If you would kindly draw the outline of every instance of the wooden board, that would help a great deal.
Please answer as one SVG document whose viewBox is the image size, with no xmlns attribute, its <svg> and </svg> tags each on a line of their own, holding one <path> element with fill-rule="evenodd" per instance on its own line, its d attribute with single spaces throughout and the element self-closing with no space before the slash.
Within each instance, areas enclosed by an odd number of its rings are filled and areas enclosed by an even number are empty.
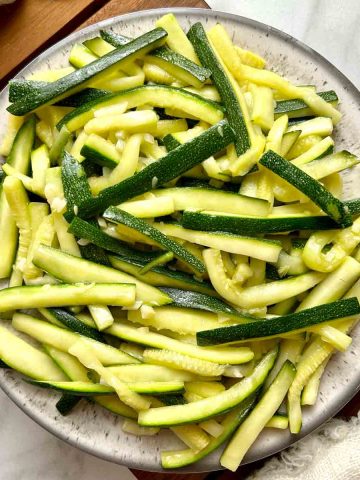
<svg viewBox="0 0 360 480">
<path fill-rule="evenodd" d="M 0 7 L 0 79 L 6 79 L 10 77 L 32 58 L 46 48 L 71 32 L 107 2 L 107 0 L 17 0 L 12 4 Z"/>
</svg>

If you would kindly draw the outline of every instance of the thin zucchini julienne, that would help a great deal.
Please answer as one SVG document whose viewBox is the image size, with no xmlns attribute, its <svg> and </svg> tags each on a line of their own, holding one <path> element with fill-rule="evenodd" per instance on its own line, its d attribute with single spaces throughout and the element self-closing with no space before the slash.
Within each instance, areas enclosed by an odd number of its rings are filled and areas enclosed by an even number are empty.
<svg viewBox="0 0 360 480">
<path fill-rule="evenodd" d="M 60 306 L 75 305 L 87 305 L 90 303 L 107 305 L 130 306 L 135 302 L 135 285 L 131 284 L 111 284 L 107 283 L 103 284 L 81 284 L 68 284 L 32 286 L 23 286 L 8 288 L 0 290 L 0 312 L 4 312 L 16 309 L 35 308 Z"/>
<path fill-rule="evenodd" d="M 289 332 L 305 330 L 314 325 L 349 316 L 360 314 L 360 306 L 357 298 L 353 297 L 318 306 L 283 316 L 239 325 L 229 326 L 212 330 L 197 332 L 197 343 L 202 346 L 224 344 L 251 339 L 275 336 Z"/>
<path fill-rule="evenodd" d="M 141 234 L 149 237 L 159 245 L 168 250 L 174 253 L 175 256 L 188 264 L 191 268 L 200 273 L 204 273 L 206 270 L 204 264 L 196 257 L 178 243 L 168 237 L 145 221 L 115 207 L 109 207 L 103 214 L 104 218 L 115 223 L 126 225 L 127 227 L 132 228 L 140 232 Z"/>
<path fill-rule="evenodd" d="M 141 426 L 163 426 L 180 425 L 199 421 L 219 415 L 236 407 L 243 401 L 255 392 L 264 382 L 275 361 L 277 354 L 277 347 L 265 355 L 255 368 L 252 374 L 223 392 L 211 397 L 184 405 L 176 405 L 150 409 L 139 413 L 138 421 Z"/>
<path fill-rule="evenodd" d="M 342 227 L 350 226 L 352 223 L 351 215 L 348 208 L 339 200 L 335 197 L 318 182 L 290 162 L 284 159 L 273 151 L 269 151 L 264 154 L 260 160 L 260 164 L 264 166 L 281 177 L 288 183 L 303 193 L 308 197 L 335 221 Z"/>
<path fill-rule="evenodd" d="M 189 29 L 188 36 L 202 64 L 208 66 L 212 73 L 212 78 L 219 92 L 227 112 L 229 123 L 236 133 L 235 145 L 237 156 L 245 153 L 250 147 L 250 143 L 249 136 L 246 125 L 237 96 L 227 76 L 210 44 L 205 32 L 204 28 L 201 23 L 196 23 Z"/>
<path fill-rule="evenodd" d="M 310 117 L 314 116 L 314 113 L 302 99 L 292 99 L 290 100 L 281 100 L 276 102 L 276 106 L 274 110 L 275 117 L 287 114 L 289 118 L 293 118 Z M 338 97 L 335 91 L 331 90 L 330 91 L 320 92 L 319 91 L 318 95 L 327 102 L 335 106 L 338 104 Z"/>
<path fill-rule="evenodd" d="M 167 35 L 163 29 L 157 28 L 135 39 L 122 48 L 113 50 L 106 55 L 80 69 L 73 72 L 58 80 L 49 83 L 40 90 L 37 90 L 9 106 L 8 111 L 15 115 L 24 115 L 43 105 L 50 103 L 54 103 L 71 94 L 74 93 L 82 87 L 86 87 L 89 81 L 93 81 L 117 71 L 120 67 L 122 62 L 135 58 L 140 55 L 144 55 L 149 51 L 163 44 Z"/>
<path fill-rule="evenodd" d="M 157 161 L 152 163 L 131 177 L 113 186 L 107 188 L 102 191 L 99 196 L 86 201 L 79 205 L 79 216 L 84 217 L 90 217 L 104 211 L 109 206 L 118 204 L 138 195 L 142 194 L 166 183 L 192 168 L 227 146 L 234 140 L 234 133 L 227 121 L 221 121 L 194 139 L 182 145 L 171 151 L 165 156 Z"/>
</svg>

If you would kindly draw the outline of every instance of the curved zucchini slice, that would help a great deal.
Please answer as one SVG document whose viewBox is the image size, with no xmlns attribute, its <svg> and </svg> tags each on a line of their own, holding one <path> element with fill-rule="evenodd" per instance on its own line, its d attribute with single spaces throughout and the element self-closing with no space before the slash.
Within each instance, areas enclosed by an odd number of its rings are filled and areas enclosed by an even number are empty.
<svg viewBox="0 0 360 480">
<path fill-rule="evenodd" d="M 168 350 L 200 359 L 220 364 L 237 364 L 249 362 L 253 357 L 253 353 L 248 347 L 235 348 L 224 348 L 218 349 L 204 348 L 182 342 L 157 333 L 147 332 L 146 333 L 135 327 L 125 325 L 118 323 L 111 325 L 105 332 L 122 339 L 156 348 Z"/>
<path fill-rule="evenodd" d="M 104 218 L 118 224 L 123 224 L 130 228 L 135 230 L 148 237 L 158 245 L 167 250 L 172 252 L 179 259 L 186 263 L 191 268 L 197 272 L 202 273 L 206 271 L 204 264 L 196 257 L 178 243 L 169 238 L 160 231 L 145 221 L 132 215 L 127 212 L 115 207 L 109 207 L 103 214 Z"/>
<path fill-rule="evenodd" d="M 213 296 L 217 294 L 216 293 L 209 282 L 197 280 L 194 276 L 180 271 L 176 271 L 164 266 L 154 268 L 144 274 L 140 273 L 143 267 L 146 263 L 128 257 L 116 256 L 108 256 L 112 266 L 117 269 L 125 272 L 147 283 L 147 284 L 159 287 L 169 287 L 202 293 Z"/>
<path fill-rule="evenodd" d="M 163 29 L 157 28 L 135 39 L 120 49 L 116 49 L 80 69 L 43 87 L 40 91 L 36 90 L 8 107 L 8 111 L 15 115 L 23 115 L 32 111 L 39 107 L 50 103 L 54 103 L 87 86 L 91 82 L 99 81 L 107 77 L 121 68 L 122 63 L 128 62 L 145 54 L 151 50 L 162 45 L 167 35 Z"/>
<path fill-rule="evenodd" d="M 77 283 L 76 285 L 68 284 L 33 286 L 26 286 L 7 288 L 0 291 L 0 312 L 10 311 L 9 310 L 60 306 L 98 304 L 120 306 L 130 306 L 134 304 L 135 300 L 135 285 L 127 284 L 83 284 Z"/>
<path fill-rule="evenodd" d="M 204 346 L 209 345 L 226 344 L 250 339 L 271 337 L 290 332 L 306 330 L 315 325 L 360 313 L 360 305 L 356 297 L 352 298 L 340 300 L 311 308 L 283 316 L 240 325 L 236 325 L 219 328 L 212 330 L 204 331 L 196 333 L 198 345 Z"/>
<path fill-rule="evenodd" d="M 76 396 L 91 396 L 110 395 L 114 394 L 114 388 L 107 385 L 88 382 L 76 381 L 32 381 L 28 382 L 31 383 L 42 388 L 51 389 Z M 176 393 L 184 391 L 184 382 L 178 381 L 174 381 L 172 382 L 137 382 L 127 383 L 128 388 L 132 391 L 143 394 L 155 394 L 159 393 L 163 394 L 168 393 Z"/>
<path fill-rule="evenodd" d="M 172 198 L 174 202 L 175 210 L 186 210 L 190 208 L 228 213 L 259 216 L 265 216 L 269 213 L 270 205 L 266 200 L 247 196 L 235 193 L 211 188 L 191 187 L 176 188 L 169 188 L 154 190 L 151 193 L 158 197 L 164 196 Z"/>
<path fill-rule="evenodd" d="M 20 313 L 16 313 L 13 317 L 12 324 L 19 331 L 25 333 L 42 343 L 50 345 L 66 353 L 74 343 L 81 339 L 92 347 L 100 361 L 105 365 L 128 364 L 140 363 L 136 359 L 113 347 L 96 341 L 89 338 L 83 337 L 76 333 L 56 326 L 28 315 Z"/>
<path fill-rule="evenodd" d="M 342 227 L 350 226 L 352 223 L 351 215 L 346 207 L 341 201 L 336 198 L 317 181 L 290 162 L 284 159 L 273 151 L 269 151 L 260 158 L 260 164 L 264 166 L 281 177 L 288 183 L 303 193 L 308 197 L 335 221 Z"/>
<path fill-rule="evenodd" d="M 49 356 L 34 347 L 8 330 L 8 329 L 0 325 L 0 358 L 8 366 L 31 378 L 38 380 L 44 380 L 63 381 L 67 379 L 64 374 Z"/>
<path fill-rule="evenodd" d="M 251 235 L 265 233 L 270 233 L 287 232 L 297 230 L 326 230 L 338 228 L 338 224 L 327 216 L 293 215 L 277 217 L 273 216 L 261 217 L 224 213 L 213 211 L 207 211 L 185 210 L 181 222 L 184 227 L 189 229 L 218 232 L 219 231 L 237 234 L 247 234 Z"/>
<path fill-rule="evenodd" d="M 174 108 L 181 105 L 182 111 L 208 123 L 215 124 L 223 118 L 223 110 L 220 104 L 217 103 L 195 94 L 179 88 L 161 85 L 145 85 L 122 91 L 97 98 L 82 105 L 70 112 L 58 123 L 57 128 L 60 130 L 63 125 L 66 125 L 69 131 L 74 131 L 84 126 L 87 122 L 93 118 L 95 111 L 101 108 L 117 104 L 121 102 L 128 102 L 128 110 L 145 105 L 149 105 L 159 108 Z"/>
<path fill-rule="evenodd" d="M 171 299 L 163 292 L 123 272 L 76 257 L 44 245 L 41 245 L 35 252 L 33 261 L 36 266 L 43 269 L 56 278 L 64 282 L 97 282 L 102 283 L 106 282 L 119 283 L 130 283 L 136 285 L 136 299 L 148 304 L 161 305 L 171 303 Z"/>
<path fill-rule="evenodd" d="M 204 420 L 220 414 L 236 407 L 244 400 L 249 397 L 262 385 L 273 365 L 277 355 L 277 349 L 273 349 L 261 360 L 255 368 L 252 374 L 223 392 L 217 395 L 188 404 L 169 406 L 154 408 L 139 413 L 138 421 L 141 426 L 161 426 L 180 425 Z"/>
<path fill-rule="evenodd" d="M 213 126 L 197 137 L 184 144 L 182 144 L 157 161 L 152 163 L 139 172 L 128 178 L 116 184 L 101 191 L 98 197 L 90 199 L 79 206 L 79 216 L 86 217 L 90 217 L 105 210 L 109 206 L 118 204 L 136 196 L 147 192 L 154 189 L 155 185 L 161 186 L 189 170 L 231 143 L 234 138 L 234 133 L 226 120 L 224 120 Z"/>
<path fill-rule="evenodd" d="M 255 397 L 254 395 L 247 398 L 233 411 L 226 415 L 225 419 L 221 423 L 223 430 L 219 436 L 211 439 L 208 445 L 196 453 L 192 448 L 184 450 L 176 451 L 163 451 L 161 454 L 161 463 L 163 468 L 167 469 L 183 467 L 194 463 L 211 453 L 227 440 L 245 419 L 248 415 L 255 402 Z"/>
<path fill-rule="evenodd" d="M 275 379 L 263 396 L 246 419 L 242 424 L 226 448 L 220 460 L 221 465 L 233 471 L 236 471 L 247 451 L 253 443 L 280 406 L 295 376 L 296 372 L 294 365 L 290 362 L 286 361 Z"/>
<path fill-rule="evenodd" d="M 248 256 L 269 262 L 276 262 L 282 248 L 281 244 L 276 241 L 253 237 L 247 237 L 219 231 L 213 232 L 206 232 L 198 230 L 188 230 L 177 224 L 156 223 L 153 225 L 166 235 L 177 238 L 208 247 L 225 251 L 230 253 L 234 253 Z"/>
</svg>

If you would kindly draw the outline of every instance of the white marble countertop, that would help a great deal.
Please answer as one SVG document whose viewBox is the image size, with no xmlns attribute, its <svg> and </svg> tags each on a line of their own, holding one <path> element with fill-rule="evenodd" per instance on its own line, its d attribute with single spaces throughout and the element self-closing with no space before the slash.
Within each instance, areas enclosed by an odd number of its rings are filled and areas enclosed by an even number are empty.
<svg viewBox="0 0 360 480">
<path fill-rule="evenodd" d="M 360 88 L 360 30 L 358 26 L 360 22 L 360 0 L 349 0 L 342 2 L 338 0 L 305 0 L 301 2 L 294 0 L 208 0 L 208 4 L 215 9 L 235 13 L 267 23 L 292 35 L 308 44 L 331 61 Z M 68 479 L 91 480 L 102 478 L 109 480 L 130 480 L 135 478 L 128 469 L 97 459 L 74 448 L 57 439 L 37 425 L 23 413 L 0 391 L 0 478 L 5 480 L 64 480 Z"/>
</svg>

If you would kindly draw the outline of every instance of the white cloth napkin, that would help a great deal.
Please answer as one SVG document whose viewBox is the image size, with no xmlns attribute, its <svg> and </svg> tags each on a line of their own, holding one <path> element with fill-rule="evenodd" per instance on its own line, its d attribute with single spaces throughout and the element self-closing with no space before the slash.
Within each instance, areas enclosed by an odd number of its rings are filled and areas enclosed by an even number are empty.
<svg viewBox="0 0 360 480">
<path fill-rule="evenodd" d="M 301 40 L 322 54 L 347 76 L 360 89 L 360 31 L 358 27 L 360 19 L 360 0 L 349 0 L 342 2 L 335 0 L 285 0 L 205 0 L 212 9 L 241 15 L 273 26 Z M 330 421 L 317 431 L 270 460 L 259 470 L 250 476 L 248 480 L 360 480 L 360 412 L 358 417 L 354 417 L 348 422 L 336 418 Z"/>
<path fill-rule="evenodd" d="M 348 422 L 338 419 L 331 420 L 319 429 L 280 454 L 270 460 L 259 470 L 250 476 L 247 480 L 289 480 L 293 479 L 302 480 L 360 480 L 360 457 L 359 453 L 360 441 L 360 412 L 358 417 L 352 417 Z"/>
</svg>

